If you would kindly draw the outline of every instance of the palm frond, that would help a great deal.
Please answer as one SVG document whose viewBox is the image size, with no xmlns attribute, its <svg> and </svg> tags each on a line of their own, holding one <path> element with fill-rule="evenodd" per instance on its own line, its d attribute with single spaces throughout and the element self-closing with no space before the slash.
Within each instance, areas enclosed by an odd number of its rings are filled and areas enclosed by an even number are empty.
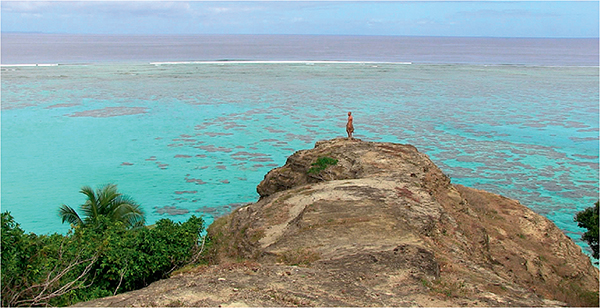
<svg viewBox="0 0 600 308">
<path fill-rule="evenodd" d="M 66 221 L 71 224 L 75 225 L 79 225 L 82 224 L 82 220 L 74 209 L 64 204 L 63 203 L 59 209 L 59 215 L 62 219 L 62 224 Z"/>
<path fill-rule="evenodd" d="M 83 214 L 85 218 L 91 218 L 97 216 L 97 209 L 96 204 L 87 200 L 85 203 L 80 206 Z"/>
<path fill-rule="evenodd" d="M 113 221 L 121 221 L 129 228 L 143 226 L 145 222 L 144 212 L 141 210 L 141 206 L 134 201 L 131 197 L 122 194 L 118 192 L 116 184 L 106 184 L 95 191 L 89 186 L 85 186 L 81 188 L 80 192 L 84 194 L 87 198 L 86 202 L 80 206 L 84 219 L 82 220 L 73 209 L 65 205 L 61 207 L 60 211 L 63 222 L 68 221 L 72 223 L 91 224 L 97 224 L 100 217 L 106 217 Z"/>
<path fill-rule="evenodd" d="M 98 210 L 97 203 L 98 205 L 97 197 L 93 189 L 89 186 L 83 186 L 80 191 L 83 194 L 88 198 L 85 203 L 80 206 L 85 217 L 86 224 L 88 222 L 92 222 L 96 220 L 98 215 Z"/>
<path fill-rule="evenodd" d="M 97 193 L 99 213 L 103 215 L 111 215 L 115 208 L 115 201 L 121 194 L 117 190 L 117 186 L 114 184 L 108 184 L 98 189 Z"/>
<path fill-rule="evenodd" d="M 121 207 L 124 204 L 136 205 L 135 201 L 129 197 L 116 192 L 116 184 L 115 186 L 115 192 L 112 192 L 105 197 L 110 198 L 110 202 L 107 202 L 108 206 L 106 215 L 110 217 L 114 221 L 122 221 L 122 215 L 128 212 L 128 210 Z"/>
<path fill-rule="evenodd" d="M 126 224 L 127 228 L 131 228 L 131 229 L 135 228 L 142 227 L 145 225 L 145 218 L 143 214 L 144 213 L 136 213 L 132 212 L 127 214 L 122 217 L 124 223 Z"/>
<path fill-rule="evenodd" d="M 93 204 L 97 202 L 96 199 L 96 195 L 93 189 L 89 186 L 83 186 L 80 191 L 83 194 L 87 196 L 88 201 Z"/>
<path fill-rule="evenodd" d="M 140 205 L 136 203 L 129 197 L 125 196 L 125 197 L 115 209 L 112 219 L 116 221 L 121 221 L 126 224 L 129 228 L 137 226 L 141 224 L 143 226 L 145 222 L 144 212 L 142 210 Z"/>
</svg>

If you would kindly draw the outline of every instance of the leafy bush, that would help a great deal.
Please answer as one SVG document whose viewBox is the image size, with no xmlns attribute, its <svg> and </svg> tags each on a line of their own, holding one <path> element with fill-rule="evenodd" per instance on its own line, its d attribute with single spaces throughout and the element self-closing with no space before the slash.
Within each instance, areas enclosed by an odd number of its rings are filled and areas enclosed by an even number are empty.
<svg viewBox="0 0 600 308">
<path fill-rule="evenodd" d="M 577 222 L 579 227 L 588 229 L 588 231 L 584 233 L 581 239 L 589 244 L 592 250 L 592 256 L 597 259 L 599 258 L 599 201 L 597 201 L 594 207 L 589 207 L 584 210 L 577 213 L 575 217 L 575 221 Z"/>
<path fill-rule="evenodd" d="M 99 217 L 103 220 L 100 224 L 75 226 L 67 235 L 44 235 L 26 234 L 6 211 L 2 216 L 2 245 L 1 250 L 2 272 L 2 306 L 38 306 L 42 305 L 63 306 L 140 288 L 146 286 L 152 282 L 169 276 L 172 271 L 188 264 L 198 262 L 204 244 L 201 235 L 204 229 L 203 219 L 193 216 L 184 223 L 176 223 L 168 219 L 162 219 L 153 226 L 134 229 L 128 229 L 126 223 L 110 221 L 107 217 Z"/>
<path fill-rule="evenodd" d="M 25 306 L 40 305 L 46 303 L 51 299 L 65 294 L 66 290 L 76 289 L 82 287 L 86 280 L 81 274 L 89 272 L 88 266 L 95 261 L 93 257 L 87 255 L 85 249 L 79 250 L 73 237 L 56 234 L 39 236 L 33 233 L 26 234 L 14 220 L 10 213 L 6 212 L 1 215 L 2 244 L 1 253 L 2 270 L 1 274 L 2 286 L 2 306 Z"/>
<path fill-rule="evenodd" d="M 338 160 L 333 158 L 327 157 L 319 157 L 315 163 L 311 164 L 312 166 L 307 172 L 310 174 L 317 174 L 326 169 L 328 166 L 333 165 L 337 165 L 338 161 Z"/>
<path fill-rule="evenodd" d="M 98 265 L 98 272 L 107 289 L 116 291 L 120 288 L 124 291 L 137 289 L 145 286 L 154 281 L 165 278 L 174 270 L 191 262 L 201 248 L 200 234 L 203 230 L 203 219 L 193 216 L 188 221 L 181 223 L 176 223 L 168 219 L 160 219 L 153 228 L 145 228 L 134 230 L 127 230 L 123 228 L 110 228 L 105 237 L 108 244 L 104 248 L 102 256 Z"/>
</svg>

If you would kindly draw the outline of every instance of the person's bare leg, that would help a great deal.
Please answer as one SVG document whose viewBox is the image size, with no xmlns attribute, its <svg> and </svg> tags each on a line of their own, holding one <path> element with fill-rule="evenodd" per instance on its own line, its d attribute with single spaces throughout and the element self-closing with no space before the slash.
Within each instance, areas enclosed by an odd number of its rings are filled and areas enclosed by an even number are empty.
<svg viewBox="0 0 600 308">
<path fill-rule="evenodd" d="M 353 124 L 353 120 L 352 113 L 350 112 L 348 112 L 348 121 L 346 126 L 346 130 L 348 135 L 348 139 L 352 139 L 352 135 L 354 130 Z"/>
</svg>

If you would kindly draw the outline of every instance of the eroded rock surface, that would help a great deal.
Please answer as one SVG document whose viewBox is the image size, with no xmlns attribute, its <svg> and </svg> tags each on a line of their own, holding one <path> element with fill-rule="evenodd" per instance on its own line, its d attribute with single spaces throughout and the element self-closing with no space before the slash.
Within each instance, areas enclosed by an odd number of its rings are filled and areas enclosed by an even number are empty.
<svg viewBox="0 0 600 308">
<path fill-rule="evenodd" d="M 426 156 L 410 145 L 339 139 L 317 142 L 315 149 L 299 151 L 292 155 L 284 166 L 271 170 L 257 188 L 262 199 L 217 220 L 208 230 L 215 243 L 210 254 L 215 265 L 201 267 L 169 279 L 153 283 L 148 288 L 82 304 L 86 306 L 453 306 L 555 306 L 598 305 L 598 271 L 576 245 L 551 222 L 515 201 L 501 196 L 453 184 Z M 319 157 L 335 158 L 339 162 L 315 174 L 307 172 Z"/>
</svg>

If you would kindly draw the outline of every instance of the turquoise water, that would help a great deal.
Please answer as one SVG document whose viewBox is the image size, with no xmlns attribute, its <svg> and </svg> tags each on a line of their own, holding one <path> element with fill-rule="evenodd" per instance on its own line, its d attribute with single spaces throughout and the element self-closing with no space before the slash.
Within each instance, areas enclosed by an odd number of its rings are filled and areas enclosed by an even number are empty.
<svg viewBox="0 0 600 308">
<path fill-rule="evenodd" d="M 61 203 L 77 206 L 85 201 L 79 187 L 116 183 L 121 191 L 141 203 L 150 223 L 164 217 L 182 221 L 194 214 L 204 216 L 208 223 L 239 205 L 257 200 L 256 186 L 270 169 L 284 164 L 287 157 L 295 151 L 314 147 L 315 141 L 345 136 L 346 113 L 352 110 L 355 121 L 355 136 L 364 140 L 409 143 L 428 155 L 456 183 L 501 194 L 515 199 L 550 219 L 579 243 L 581 231 L 572 220 L 576 212 L 592 205 L 598 198 L 599 128 L 599 76 L 597 67 L 564 67 L 400 64 L 386 63 L 194 63 L 171 65 L 121 64 L 65 65 L 45 67 L 2 67 L 2 211 L 10 211 L 25 230 L 38 233 L 65 232 L 69 227 L 61 224 L 57 211 Z"/>
</svg>

